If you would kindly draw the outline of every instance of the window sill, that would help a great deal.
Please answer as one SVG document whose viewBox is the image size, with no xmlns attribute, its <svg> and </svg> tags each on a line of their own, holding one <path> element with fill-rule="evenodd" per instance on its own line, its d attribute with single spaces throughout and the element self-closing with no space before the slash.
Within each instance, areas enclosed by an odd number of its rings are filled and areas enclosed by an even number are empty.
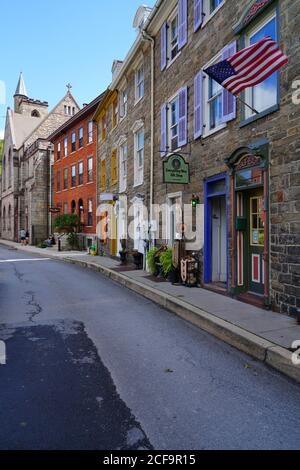
<svg viewBox="0 0 300 470">
<path fill-rule="evenodd" d="M 223 125 L 217 127 L 217 128 L 211 130 L 202 135 L 202 139 L 204 139 L 213 135 L 219 132 L 220 131 L 224 130 L 227 126 L 227 124 L 226 123 L 222 124 Z"/>
<path fill-rule="evenodd" d="M 181 49 L 176 56 L 170 61 L 167 62 L 167 65 L 165 70 L 168 70 L 171 66 L 177 59 L 181 54 Z"/>
<path fill-rule="evenodd" d="M 279 104 L 277 104 L 261 112 L 241 121 L 239 125 L 239 128 L 241 128 L 250 124 L 257 121 L 258 120 L 267 116 L 268 115 L 278 111 L 280 108 Z"/>
<path fill-rule="evenodd" d="M 224 0 L 211 14 L 203 16 L 205 18 L 201 26 L 201 28 L 204 28 L 209 22 L 217 13 L 222 7 L 224 4 L 226 0 Z"/>
<path fill-rule="evenodd" d="M 143 185 L 145 183 L 143 182 L 137 182 L 139 183 L 134 183 L 133 187 L 135 188 Z"/>
<path fill-rule="evenodd" d="M 134 102 L 134 107 L 140 103 L 144 98 L 144 95 L 138 99 Z"/>
<path fill-rule="evenodd" d="M 86 183 L 86 185 L 90 185 L 94 183 L 94 181 L 90 181 Z"/>
</svg>

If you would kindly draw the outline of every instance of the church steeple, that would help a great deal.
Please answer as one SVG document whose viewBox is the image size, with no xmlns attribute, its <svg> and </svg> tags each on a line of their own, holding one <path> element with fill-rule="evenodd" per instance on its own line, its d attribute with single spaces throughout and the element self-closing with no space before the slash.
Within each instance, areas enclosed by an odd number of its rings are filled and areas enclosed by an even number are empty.
<svg viewBox="0 0 300 470">
<path fill-rule="evenodd" d="M 15 96 L 23 96 L 28 97 L 25 82 L 23 77 L 23 73 L 21 71 L 18 83 L 14 97 Z"/>
</svg>

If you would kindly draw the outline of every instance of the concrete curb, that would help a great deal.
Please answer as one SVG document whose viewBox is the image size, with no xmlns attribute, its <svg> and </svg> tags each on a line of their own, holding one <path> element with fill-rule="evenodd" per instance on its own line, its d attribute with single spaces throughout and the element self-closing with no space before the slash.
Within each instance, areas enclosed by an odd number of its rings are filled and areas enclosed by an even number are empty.
<svg viewBox="0 0 300 470">
<path fill-rule="evenodd" d="M 46 257 L 91 269 L 102 274 L 123 286 L 141 295 L 203 330 L 209 333 L 228 344 L 249 355 L 265 363 L 271 367 L 300 383 L 300 366 L 293 365 L 292 358 L 292 352 L 279 346 L 218 317 L 201 309 L 176 298 L 130 278 L 121 273 L 112 270 L 104 266 L 100 266 L 96 263 L 84 261 L 66 256 L 63 257 L 47 253 Z M 17 246 L 17 250 L 30 252 L 28 248 L 25 250 Z M 31 253 L 38 254 L 43 253 L 32 249 Z M 3 243 L 4 246 L 11 246 L 10 244 Z"/>
</svg>

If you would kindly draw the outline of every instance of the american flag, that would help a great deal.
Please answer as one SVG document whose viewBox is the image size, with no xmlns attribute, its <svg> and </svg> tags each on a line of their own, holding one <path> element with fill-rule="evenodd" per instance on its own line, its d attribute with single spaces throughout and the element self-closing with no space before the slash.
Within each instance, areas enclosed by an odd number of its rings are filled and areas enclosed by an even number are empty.
<svg viewBox="0 0 300 470">
<path fill-rule="evenodd" d="M 204 70 L 209 76 L 233 94 L 237 94 L 248 87 L 252 87 L 262 82 L 266 79 L 282 66 L 288 62 L 288 58 L 279 48 L 275 41 L 268 37 L 265 38 L 254 44 L 236 53 L 231 57 L 224 60 Z"/>
</svg>

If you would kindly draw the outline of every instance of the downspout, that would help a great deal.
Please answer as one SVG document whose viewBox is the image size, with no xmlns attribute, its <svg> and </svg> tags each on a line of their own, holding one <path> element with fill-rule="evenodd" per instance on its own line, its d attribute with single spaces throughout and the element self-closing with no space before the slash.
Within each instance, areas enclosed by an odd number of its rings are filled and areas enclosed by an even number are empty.
<svg viewBox="0 0 300 470">
<path fill-rule="evenodd" d="M 150 132 L 151 136 L 150 143 L 150 205 L 149 228 L 149 233 L 152 229 L 153 217 L 154 189 L 154 50 L 155 42 L 154 38 L 147 33 L 143 29 L 142 34 L 143 39 L 151 43 L 151 92 L 150 90 L 151 98 L 150 96 L 151 102 L 151 112 L 150 110 L 151 117 L 150 122 L 151 120 L 151 128 Z M 151 246 L 153 242 L 151 234 L 151 236 L 149 241 Z"/>
</svg>

